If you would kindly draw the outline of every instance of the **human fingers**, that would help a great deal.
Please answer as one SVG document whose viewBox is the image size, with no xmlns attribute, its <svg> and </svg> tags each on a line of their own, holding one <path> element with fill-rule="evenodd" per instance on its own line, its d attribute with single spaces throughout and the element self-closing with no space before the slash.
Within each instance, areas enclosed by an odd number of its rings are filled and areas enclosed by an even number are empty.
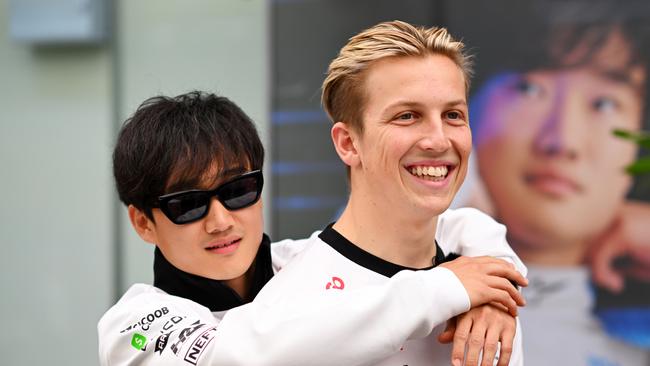
<svg viewBox="0 0 650 366">
<path fill-rule="evenodd" d="M 524 297 L 522 293 L 515 288 L 510 282 L 503 278 L 496 276 L 488 277 L 485 281 L 485 285 L 486 285 L 495 290 L 499 290 L 504 292 L 513 300 L 516 305 L 521 306 L 525 306 L 526 302 Z M 504 304 L 510 308 L 511 306 L 508 305 L 511 302 L 509 300 L 507 305 L 505 302 Z M 496 293 L 497 296 L 503 296 L 503 293 Z"/>
<path fill-rule="evenodd" d="M 484 343 L 482 357 L 481 366 L 492 366 L 494 363 L 494 359 L 497 352 L 498 347 L 502 329 L 503 328 L 499 326 L 494 324 L 492 326 L 488 327 Z"/>
<path fill-rule="evenodd" d="M 617 235 L 605 235 L 600 242 L 591 253 L 591 267 L 593 280 L 600 285 L 614 292 L 620 292 L 623 287 L 623 276 L 616 271 L 613 266 L 613 261 L 618 255 L 624 251 L 620 239 Z"/>
<path fill-rule="evenodd" d="M 496 263 L 490 270 L 489 274 L 505 278 L 516 283 L 517 285 L 525 287 L 528 285 L 528 281 L 520 272 L 516 270 L 512 264 L 505 265 L 500 263 Z"/>
<path fill-rule="evenodd" d="M 465 365 L 477 366 L 479 364 L 479 360 L 480 354 L 483 349 L 486 336 L 487 328 L 487 324 L 482 321 L 478 321 L 474 320 L 471 325 L 471 330 L 467 342 L 466 363 Z"/>
<path fill-rule="evenodd" d="M 477 273 L 481 273 L 503 277 L 516 283 L 516 284 L 524 287 L 528 285 L 528 281 L 516 268 L 512 263 L 499 258 L 483 256 L 481 257 L 461 257 L 448 263 L 453 266 L 457 263 L 459 267 L 463 266 L 472 271 Z"/>
<path fill-rule="evenodd" d="M 507 291 L 506 292 L 502 291 L 501 294 L 502 297 L 501 301 L 497 301 L 495 302 L 499 302 L 503 305 L 508 309 L 508 313 L 516 317 L 518 314 L 518 305 L 515 301 Z"/>
<path fill-rule="evenodd" d="M 514 282 L 516 285 L 527 286 L 528 280 L 522 274 L 518 272 L 513 264 L 501 259 L 489 257 L 460 257 L 455 260 L 443 263 L 441 266 L 454 272 L 461 281 L 468 276 L 488 276 L 492 275 L 502 277 Z"/>
<path fill-rule="evenodd" d="M 522 293 L 514 286 L 508 281 L 502 278 L 497 277 L 495 278 L 496 282 L 495 287 L 506 291 L 519 306 L 525 306 L 526 302 L 524 297 Z"/>
<path fill-rule="evenodd" d="M 456 327 L 455 332 L 453 336 L 453 340 L 451 357 L 452 365 L 463 365 L 464 357 L 468 339 L 472 325 L 472 319 L 466 313 L 459 316 L 456 323 Z"/>
<path fill-rule="evenodd" d="M 462 281 L 470 300 L 470 307 L 473 308 L 490 303 L 495 302 L 505 306 L 510 314 L 517 317 L 518 309 L 518 305 L 509 292 L 501 288 L 514 287 L 502 278 L 496 277 L 479 277 L 472 280 L 474 281 Z"/>
<path fill-rule="evenodd" d="M 445 329 L 443 331 L 438 337 L 438 341 L 441 343 L 445 344 L 449 343 L 453 341 L 454 335 L 456 328 L 456 317 L 455 317 L 448 320 L 447 320 Z"/>
<path fill-rule="evenodd" d="M 516 318 L 514 328 L 507 328 L 503 330 L 500 337 L 500 341 L 499 358 L 497 366 L 508 366 L 509 364 L 513 349 L 514 339 L 516 331 Z"/>
</svg>

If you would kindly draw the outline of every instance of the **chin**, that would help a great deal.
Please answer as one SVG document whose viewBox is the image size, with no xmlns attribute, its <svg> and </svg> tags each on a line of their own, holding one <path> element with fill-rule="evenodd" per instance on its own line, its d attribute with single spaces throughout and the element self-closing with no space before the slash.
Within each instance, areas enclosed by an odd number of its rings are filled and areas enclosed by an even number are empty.
<svg viewBox="0 0 650 366">
<path fill-rule="evenodd" d="M 446 202 L 444 203 L 440 203 L 424 205 L 422 208 L 423 211 L 425 211 L 427 216 L 437 216 L 441 214 L 446 211 L 449 207 L 450 206 L 450 202 Z"/>
</svg>

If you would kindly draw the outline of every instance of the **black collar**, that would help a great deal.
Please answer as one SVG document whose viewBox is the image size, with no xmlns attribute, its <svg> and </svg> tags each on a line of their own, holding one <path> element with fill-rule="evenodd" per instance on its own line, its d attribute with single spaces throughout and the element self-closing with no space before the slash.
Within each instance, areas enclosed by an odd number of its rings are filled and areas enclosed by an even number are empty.
<svg viewBox="0 0 650 366">
<path fill-rule="evenodd" d="M 360 248 L 343 236 L 332 227 L 334 223 L 330 223 L 319 235 L 320 240 L 321 239 L 346 258 L 363 267 L 387 277 L 391 277 L 402 270 L 421 270 L 403 266 L 389 262 L 366 251 Z M 455 254 L 451 253 L 446 257 L 436 240 L 436 255 L 432 261 L 433 265 L 429 267 L 420 269 L 423 270 L 430 269 L 446 261 L 454 258 Z"/>
<path fill-rule="evenodd" d="M 175 267 L 165 258 L 160 250 L 156 247 L 154 258 L 154 286 L 171 295 L 187 298 L 208 308 L 212 311 L 224 311 L 250 302 L 273 275 L 273 271 L 271 261 L 270 240 L 265 233 L 254 261 L 255 267 L 248 299 L 243 299 L 232 289 L 220 281 L 206 278 L 185 272 Z"/>
</svg>

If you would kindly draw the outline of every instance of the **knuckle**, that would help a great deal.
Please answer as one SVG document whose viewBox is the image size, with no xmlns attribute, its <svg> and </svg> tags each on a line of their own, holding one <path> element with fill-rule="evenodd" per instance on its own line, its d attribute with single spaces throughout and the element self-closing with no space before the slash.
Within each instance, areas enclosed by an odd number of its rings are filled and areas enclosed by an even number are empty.
<svg viewBox="0 0 650 366">
<path fill-rule="evenodd" d="M 484 354 L 483 360 L 482 358 L 481 366 L 490 366 L 494 364 L 494 356 L 488 357 L 487 358 Z"/>
<path fill-rule="evenodd" d="M 484 350 L 489 353 L 492 354 L 496 352 L 498 343 L 494 341 L 486 341 L 484 346 Z"/>
<path fill-rule="evenodd" d="M 469 343 L 470 345 L 475 347 L 479 347 L 483 345 L 483 340 L 481 337 L 475 336 L 474 338 L 474 336 L 470 338 Z"/>
</svg>

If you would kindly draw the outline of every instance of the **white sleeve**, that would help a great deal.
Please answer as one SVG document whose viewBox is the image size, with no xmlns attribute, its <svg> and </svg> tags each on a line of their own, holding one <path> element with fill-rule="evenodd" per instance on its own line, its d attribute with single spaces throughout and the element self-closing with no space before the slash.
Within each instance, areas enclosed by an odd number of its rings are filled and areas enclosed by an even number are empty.
<svg viewBox="0 0 650 366">
<path fill-rule="evenodd" d="M 318 235 L 321 231 L 316 231 L 308 238 L 296 240 L 288 239 L 282 240 L 271 244 L 272 262 L 274 273 L 276 273 L 289 263 L 295 256 L 299 254 L 305 249 L 312 238 Z"/>
<path fill-rule="evenodd" d="M 227 365 L 367 365 L 395 353 L 407 339 L 425 337 L 432 331 L 433 327 L 471 308 L 469 298 L 462 284 L 452 272 L 444 268 L 437 268 L 427 271 L 401 271 L 384 284 L 343 291 L 323 291 L 291 295 L 289 291 L 272 291 L 270 296 L 259 296 L 251 305 L 230 310 L 220 326 L 221 330 L 233 337 L 215 345 L 215 353 L 219 353 Z M 230 352 L 227 359 L 225 353 L 233 347 L 237 347 L 240 352 Z"/>
<path fill-rule="evenodd" d="M 525 277 L 527 273 L 527 268 L 509 245 L 506 239 L 506 227 L 482 212 L 473 208 L 462 208 L 458 209 L 449 209 L 439 216 L 436 238 L 439 244 L 447 254 L 453 252 L 467 256 L 489 256 L 503 259 L 514 264 L 516 269 Z"/>
<path fill-rule="evenodd" d="M 402 271 L 383 285 L 365 287 L 350 291 L 322 292 L 297 296 L 273 296 L 230 310 L 220 321 L 205 308 L 188 300 L 166 295 L 157 297 L 145 296 L 127 306 L 119 303 L 106 314 L 98 324 L 101 365 L 282 365 L 367 365 L 393 354 L 408 339 L 427 336 L 436 325 L 469 309 L 469 298 L 462 284 L 452 272 L 443 267 L 425 271 Z"/>
</svg>

